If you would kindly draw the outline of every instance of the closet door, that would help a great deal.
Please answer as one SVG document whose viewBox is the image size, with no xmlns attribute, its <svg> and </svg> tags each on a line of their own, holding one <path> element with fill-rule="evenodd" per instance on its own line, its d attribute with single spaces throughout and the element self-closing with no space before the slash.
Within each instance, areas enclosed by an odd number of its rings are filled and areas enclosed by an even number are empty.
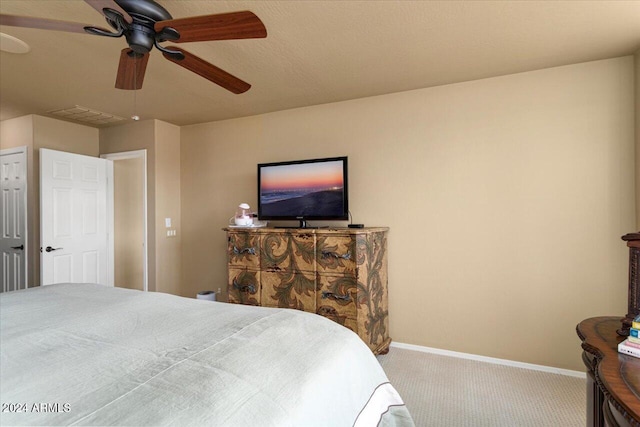
<svg viewBox="0 0 640 427">
<path fill-rule="evenodd" d="M 22 147 L 0 151 L 0 247 L 2 272 L 0 293 L 27 288 L 27 225 L 26 208 L 27 200 L 26 196 L 27 186 L 26 172 L 27 168 L 26 147 Z"/>
</svg>

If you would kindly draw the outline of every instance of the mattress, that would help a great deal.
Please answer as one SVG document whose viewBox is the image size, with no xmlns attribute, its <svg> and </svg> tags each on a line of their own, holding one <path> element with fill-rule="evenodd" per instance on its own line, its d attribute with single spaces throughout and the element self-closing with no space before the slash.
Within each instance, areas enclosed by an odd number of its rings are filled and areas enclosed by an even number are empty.
<svg viewBox="0 0 640 427">
<path fill-rule="evenodd" d="M 87 284 L 60 284 L 0 294 L 0 401 L 2 405 L 0 423 L 4 425 L 136 425 L 289 426 L 412 426 L 413 422 L 401 398 L 366 345 L 351 331 L 320 316 L 295 310 L 245 306 Z"/>
</svg>

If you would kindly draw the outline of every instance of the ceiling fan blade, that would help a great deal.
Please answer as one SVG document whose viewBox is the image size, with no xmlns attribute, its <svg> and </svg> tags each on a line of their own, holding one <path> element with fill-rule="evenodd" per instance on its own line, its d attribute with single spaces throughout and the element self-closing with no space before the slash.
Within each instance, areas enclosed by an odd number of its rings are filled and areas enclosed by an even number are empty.
<svg viewBox="0 0 640 427">
<path fill-rule="evenodd" d="M 0 15 L 0 25 L 29 28 L 62 31 L 87 34 L 83 28 L 87 25 L 78 23 L 65 21 L 53 20 L 49 19 L 24 16 L 8 15 Z"/>
<path fill-rule="evenodd" d="M 180 34 L 180 38 L 173 41 L 177 43 L 204 41 L 256 38 L 263 38 L 267 36 L 266 28 L 262 22 L 256 15 L 249 11 L 236 12 L 192 17 L 161 21 L 157 22 L 154 26 L 156 33 L 167 27 L 175 28 Z"/>
<path fill-rule="evenodd" d="M 251 86 L 251 85 L 221 69 L 190 53 L 178 47 L 171 46 L 166 49 L 180 52 L 184 55 L 184 59 L 180 60 L 167 53 L 163 52 L 165 58 L 183 67 L 234 93 L 239 94 L 246 92 Z"/>
<path fill-rule="evenodd" d="M 127 23 L 132 23 L 133 21 L 132 17 L 113 0 L 83 0 L 88 4 L 100 13 L 104 15 L 103 11 L 105 8 L 112 9 L 120 13 L 123 17 Z"/>
<path fill-rule="evenodd" d="M 144 56 L 140 56 L 132 55 L 133 51 L 129 48 L 125 48 L 121 52 L 115 87 L 119 89 L 130 90 L 137 90 L 142 88 L 144 78 L 147 64 L 149 57 L 149 53 L 144 54 Z"/>
</svg>

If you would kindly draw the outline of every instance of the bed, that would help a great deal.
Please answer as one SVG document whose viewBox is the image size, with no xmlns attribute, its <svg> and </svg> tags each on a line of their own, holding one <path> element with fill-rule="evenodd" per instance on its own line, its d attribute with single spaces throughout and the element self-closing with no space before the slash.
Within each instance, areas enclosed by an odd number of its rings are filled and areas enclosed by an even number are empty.
<svg viewBox="0 0 640 427">
<path fill-rule="evenodd" d="M 145 292 L 87 284 L 58 284 L 2 294 L 0 298 L 0 375 L 0 423 L 4 425 L 172 425 L 251 426 L 413 426 L 413 422 L 402 400 L 365 344 L 351 331 L 319 316 L 295 310 L 255 307 L 177 297 L 169 294 Z"/>
</svg>

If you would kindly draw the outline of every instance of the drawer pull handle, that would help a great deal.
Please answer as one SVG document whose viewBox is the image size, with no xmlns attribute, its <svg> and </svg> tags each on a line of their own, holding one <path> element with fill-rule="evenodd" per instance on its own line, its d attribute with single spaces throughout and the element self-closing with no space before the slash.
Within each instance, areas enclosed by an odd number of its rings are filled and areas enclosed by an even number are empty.
<svg viewBox="0 0 640 427">
<path fill-rule="evenodd" d="M 319 308 L 317 313 L 324 316 L 337 316 L 338 314 L 336 310 L 332 307 L 329 307 L 323 306 Z"/>
<path fill-rule="evenodd" d="M 255 293 L 256 291 L 255 285 L 251 284 L 247 285 L 239 285 L 234 279 L 233 283 L 233 287 L 241 292 L 244 292 Z"/>
<path fill-rule="evenodd" d="M 252 247 L 249 247 L 241 249 L 237 248 L 234 244 L 233 250 L 234 254 L 238 255 L 239 254 L 247 253 L 251 255 L 256 255 L 256 249 Z"/>
<path fill-rule="evenodd" d="M 322 257 L 325 258 L 333 257 L 334 258 L 340 258 L 346 260 L 350 260 L 351 256 L 350 252 L 343 254 L 342 255 L 335 252 L 327 251 L 322 251 Z"/>
<path fill-rule="evenodd" d="M 351 301 L 351 297 L 349 294 L 343 295 L 336 294 L 332 292 L 326 291 L 322 291 L 321 298 L 323 299 L 332 298 L 337 300 L 341 300 L 347 302 Z"/>
</svg>

